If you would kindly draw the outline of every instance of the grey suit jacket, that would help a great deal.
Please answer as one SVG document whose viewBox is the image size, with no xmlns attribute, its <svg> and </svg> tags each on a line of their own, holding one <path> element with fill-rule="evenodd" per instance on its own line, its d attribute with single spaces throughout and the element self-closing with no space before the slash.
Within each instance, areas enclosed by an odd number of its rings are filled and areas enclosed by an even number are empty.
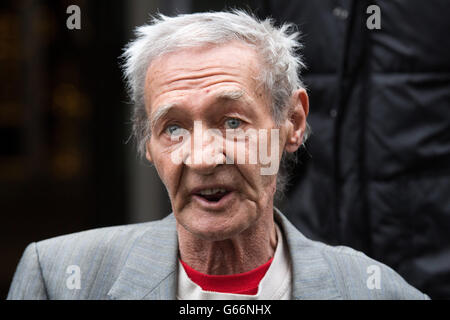
<svg viewBox="0 0 450 320">
<path fill-rule="evenodd" d="M 175 299 L 177 287 L 178 247 L 175 219 L 172 214 L 161 221 L 96 229 L 53 238 L 28 245 L 19 263 L 7 299 Z M 388 267 L 348 247 L 333 247 L 307 239 L 276 209 L 275 218 L 286 239 L 292 262 L 292 298 L 297 299 L 427 299 L 428 297 L 404 281 L 398 274 Z M 374 275 L 372 267 L 378 270 L 379 282 L 375 287 L 371 285 Z M 74 276 L 78 277 L 79 288 L 72 281 Z"/>
</svg>

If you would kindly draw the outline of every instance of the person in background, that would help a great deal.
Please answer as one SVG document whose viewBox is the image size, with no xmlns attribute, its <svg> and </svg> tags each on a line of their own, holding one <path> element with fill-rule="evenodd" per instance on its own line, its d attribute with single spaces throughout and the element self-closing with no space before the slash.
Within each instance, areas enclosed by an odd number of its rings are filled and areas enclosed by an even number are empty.
<svg viewBox="0 0 450 320">
<path fill-rule="evenodd" d="M 450 7 L 447 1 L 391 0 L 364 1 L 334 0 L 313 1 L 255 0 L 252 5 L 260 17 L 272 16 L 276 21 L 291 21 L 301 29 L 304 46 L 302 53 L 306 67 L 303 77 L 313 107 L 308 118 L 313 131 L 304 151 L 299 153 L 299 159 L 287 198 L 281 208 L 294 225 L 311 238 L 335 245 L 339 244 L 351 246 L 392 267 L 413 285 L 434 298 L 450 298 L 450 38 L 447 33 L 450 28 Z"/>
</svg>

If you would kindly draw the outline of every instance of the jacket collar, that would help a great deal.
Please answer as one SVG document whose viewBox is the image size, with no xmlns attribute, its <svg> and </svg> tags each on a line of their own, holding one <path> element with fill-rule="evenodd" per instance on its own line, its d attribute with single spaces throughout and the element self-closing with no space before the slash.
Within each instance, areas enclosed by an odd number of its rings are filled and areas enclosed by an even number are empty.
<svg viewBox="0 0 450 320">
<path fill-rule="evenodd" d="M 147 299 L 156 300 L 160 299 L 165 300 L 176 299 L 178 255 L 178 243 L 175 218 L 172 214 L 151 226 L 136 242 L 131 250 L 123 268 L 108 294 L 111 299 L 130 299 L 134 300 Z M 292 265 L 293 292 L 292 293 L 293 299 L 342 299 L 337 288 L 329 266 L 322 254 L 319 244 L 304 237 L 287 219 L 279 210 L 275 208 L 275 220 L 279 225 L 285 238 L 290 253 Z"/>
<path fill-rule="evenodd" d="M 326 300 L 343 299 L 336 285 L 333 274 L 328 263 L 323 254 L 324 245 L 320 243 L 313 241 L 303 236 L 277 208 L 274 208 L 275 214 L 275 220 L 281 228 L 289 250 L 292 266 L 292 299 L 299 300 L 309 299 L 316 300 Z"/>
<path fill-rule="evenodd" d="M 123 268 L 110 290 L 108 296 L 113 299 L 130 300 L 139 300 L 143 299 L 154 300 L 166 300 L 175 299 L 176 295 L 177 258 L 178 254 L 178 242 L 176 228 L 176 222 L 173 213 L 159 222 L 152 224 L 150 228 L 136 241 L 131 250 Z"/>
</svg>

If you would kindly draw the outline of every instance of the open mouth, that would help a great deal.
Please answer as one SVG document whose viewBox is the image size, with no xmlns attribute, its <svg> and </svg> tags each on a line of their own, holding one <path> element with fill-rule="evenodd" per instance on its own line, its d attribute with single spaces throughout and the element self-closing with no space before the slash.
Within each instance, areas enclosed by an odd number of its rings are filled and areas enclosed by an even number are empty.
<svg viewBox="0 0 450 320">
<path fill-rule="evenodd" d="M 231 192 L 227 190 L 222 188 L 216 188 L 214 189 L 204 189 L 200 191 L 195 193 L 198 196 L 210 202 L 217 202 L 219 201 L 228 194 Z"/>
</svg>

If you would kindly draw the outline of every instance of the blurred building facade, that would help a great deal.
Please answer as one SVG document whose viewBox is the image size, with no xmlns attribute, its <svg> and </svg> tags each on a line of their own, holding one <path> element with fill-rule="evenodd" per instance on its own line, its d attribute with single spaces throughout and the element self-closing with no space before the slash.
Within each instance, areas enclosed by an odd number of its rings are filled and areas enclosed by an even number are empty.
<svg viewBox="0 0 450 320">
<path fill-rule="evenodd" d="M 0 271 L 0 297 L 6 297 L 13 274 L 22 253 L 28 243 L 60 235 L 99 227 L 154 220 L 161 218 L 170 212 L 170 204 L 166 192 L 155 171 L 145 160 L 138 158 L 134 144 L 130 139 L 130 119 L 131 106 L 124 88 L 119 58 L 126 43 L 132 39 L 134 28 L 149 21 L 149 15 L 158 12 L 169 14 L 222 9 L 228 6 L 242 5 L 243 1 L 137 0 L 130 1 L 40 0 L 10 0 L 0 2 L 0 138 L 0 168 L 1 248 L 3 255 Z M 81 30 L 69 30 L 66 25 L 69 15 L 66 11 L 71 4 L 79 6 L 81 13 Z"/>
</svg>

